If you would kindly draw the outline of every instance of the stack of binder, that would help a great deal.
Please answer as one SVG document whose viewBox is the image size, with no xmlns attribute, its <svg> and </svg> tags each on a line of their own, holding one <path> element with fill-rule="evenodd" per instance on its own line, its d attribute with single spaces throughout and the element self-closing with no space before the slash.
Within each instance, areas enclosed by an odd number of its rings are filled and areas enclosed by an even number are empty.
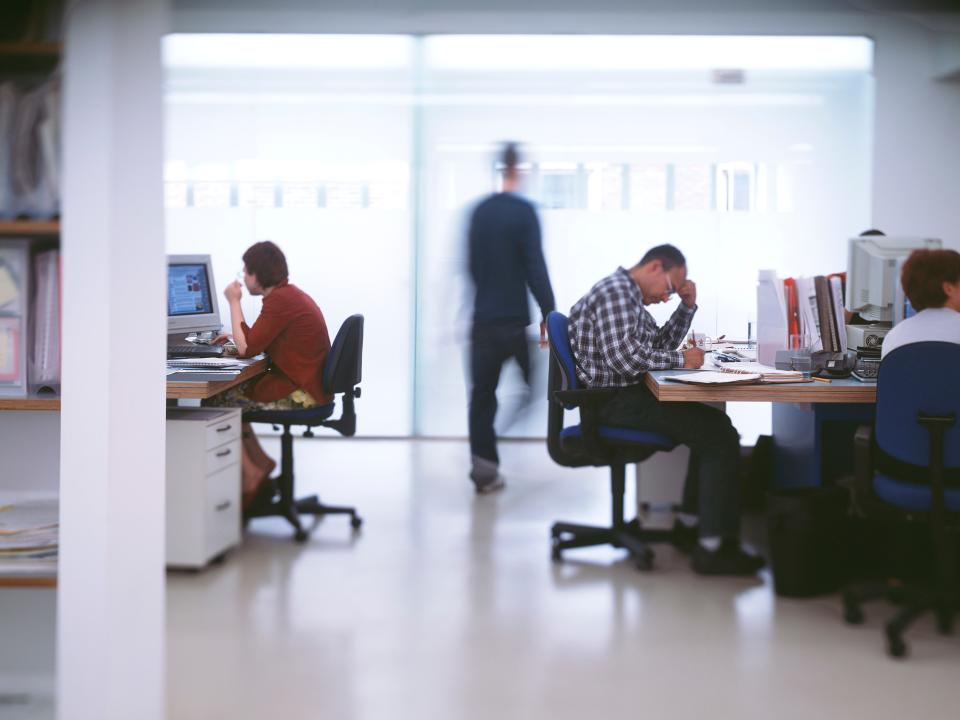
<svg viewBox="0 0 960 720">
<path fill-rule="evenodd" d="M 20 240 L 0 241 L 0 397 L 21 397 L 27 394 L 27 374 L 26 351 L 29 287 L 29 247 L 26 241 Z"/>
<path fill-rule="evenodd" d="M 845 273 L 837 273 L 824 276 L 789 278 L 777 282 L 778 292 L 782 292 L 783 302 L 777 308 L 765 307 L 763 315 L 768 318 L 772 312 L 778 322 L 769 323 L 787 334 L 777 342 L 784 349 L 789 347 L 791 335 L 806 338 L 812 352 L 822 351 L 834 353 L 846 352 L 845 316 L 844 311 Z M 771 283 L 769 276 L 761 276 L 761 281 Z M 757 335 L 762 335 L 764 328 L 760 327 Z M 758 307 L 758 319 L 762 315 Z"/>
<path fill-rule="evenodd" d="M 59 392 L 61 375 L 61 278 L 60 253 L 54 249 L 37 255 L 34 264 L 35 289 L 33 311 L 31 351 L 29 365 L 29 384 L 31 391 L 48 390 Z"/>
</svg>

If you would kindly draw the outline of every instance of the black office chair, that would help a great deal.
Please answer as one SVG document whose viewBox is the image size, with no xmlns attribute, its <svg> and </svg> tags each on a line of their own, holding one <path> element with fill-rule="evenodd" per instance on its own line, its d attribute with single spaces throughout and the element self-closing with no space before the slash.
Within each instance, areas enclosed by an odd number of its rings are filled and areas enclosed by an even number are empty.
<svg viewBox="0 0 960 720">
<path fill-rule="evenodd" d="M 303 542 L 309 536 L 300 523 L 300 515 L 319 517 L 336 514 L 350 515 L 352 528 L 357 531 L 363 523 L 355 508 L 325 505 L 315 495 L 299 500 L 294 498 L 293 441 L 291 426 L 307 426 L 303 437 L 313 437 L 312 428 L 319 426 L 332 428 L 344 436 L 354 436 L 356 429 L 356 418 L 354 399 L 361 396 L 362 355 L 364 317 L 358 314 L 346 318 L 331 347 L 323 369 L 322 380 L 324 389 L 330 394 L 341 395 L 342 409 L 339 419 L 329 419 L 334 412 L 335 402 L 303 409 L 291 410 L 260 410 L 245 412 L 242 419 L 246 422 L 271 424 L 276 429 L 283 427 L 281 442 L 281 473 L 277 480 L 279 497 L 274 497 L 268 506 L 252 509 L 249 517 L 281 516 L 287 519 L 294 528 L 296 541 Z"/>
<path fill-rule="evenodd" d="M 568 318 L 559 312 L 551 312 L 547 319 L 550 349 L 548 392 L 548 452 L 557 464 L 567 467 L 609 466 L 611 471 L 612 525 L 605 527 L 559 522 L 551 528 L 553 560 L 560 561 L 564 550 L 575 548 L 608 544 L 628 551 L 638 569 L 645 571 L 653 568 L 654 554 L 648 543 L 661 542 L 675 542 L 674 531 L 650 530 L 641 527 L 638 519 L 628 522 L 624 520 L 625 469 L 627 464 L 641 462 L 656 452 L 672 450 L 678 444 L 665 435 L 628 428 L 600 425 L 599 410 L 618 390 L 611 388 L 582 388 L 578 382 L 568 336 Z M 580 408 L 580 424 L 564 427 L 564 409 Z"/>
<path fill-rule="evenodd" d="M 923 523 L 931 532 L 934 566 L 932 582 L 854 585 L 844 588 L 843 596 L 845 621 L 854 625 L 863 622 L 862 602 L 884 596 L 902 606 L 899 612 L 885 627 L 888 653 L 896 658 L 904 657 L 908 649 L 902 636 L 909 624 L 927 612 L 935 612 L 939 632 L 948 635 L 952 630 L 954 617 L 960 610 L 960 591 L 957 584 L 957 547 L 960 534 L 960 424 L 956 423 L 960 407 L 960 385 L 952 374 L 960 365 L 960 345 L 946 342 L 922 342 L 903 346 L 892 351 L 881 363 L 878 378 L 875 428 L 861 427 L 855 441 L 855 497 L 863 512 L 883 520 L 891 527 L 896 523 Z"/>
</svg>

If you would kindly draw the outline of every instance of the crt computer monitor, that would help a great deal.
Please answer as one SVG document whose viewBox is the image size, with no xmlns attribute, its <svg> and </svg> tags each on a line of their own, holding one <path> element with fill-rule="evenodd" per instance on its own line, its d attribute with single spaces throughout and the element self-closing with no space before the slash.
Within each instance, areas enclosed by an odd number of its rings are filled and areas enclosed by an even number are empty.
<svg viewBox="0 0 960 720">
<path fill-rule="evenodd" d="M 168 334 L 180 335 L 192 332 L 217 332 L 222 328 L 210 255 L 168 255 L 168 294 L 167 298 L 168 320 Z"/>
<path fill-rule="evenodd" d="M 916 249 L 940 249 L 943 241 L 932 238 L 872 236 L 861 236 L 849 239 L 846 288 L 846 309 L 859 314 L 865 321 L 891 323 L 903 318 L 905 301 L 900 282 L 900 272 L 904 261 Z"/>
</svg>

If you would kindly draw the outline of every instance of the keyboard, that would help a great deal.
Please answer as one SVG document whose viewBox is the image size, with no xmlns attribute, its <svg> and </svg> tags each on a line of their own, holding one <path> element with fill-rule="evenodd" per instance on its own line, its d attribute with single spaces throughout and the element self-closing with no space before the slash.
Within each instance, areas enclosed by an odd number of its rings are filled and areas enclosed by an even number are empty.
<svg viewBox="0 0 960 720">
<path fill-rule="evenodd" d="M 218 358 L 224 356 L 224 347 L 221 345 L 201 345 L 189 344 L 174 345 L 168 346 L 167 353 L 167 358 Z"/>
</svg>

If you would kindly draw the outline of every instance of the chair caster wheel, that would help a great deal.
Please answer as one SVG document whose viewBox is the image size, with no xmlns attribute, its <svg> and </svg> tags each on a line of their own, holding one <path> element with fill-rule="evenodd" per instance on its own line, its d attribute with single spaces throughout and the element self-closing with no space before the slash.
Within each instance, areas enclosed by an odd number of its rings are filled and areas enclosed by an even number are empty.
<svg viewBox="0 0 960 720">
<path fill-rule="evenodd" d="M 948 636 L 953 634 L 954 626 L 954 620 L 952 616 L 945 616 L 938 613 L 937 622 L 936 624 L 939 634 Z"/>
<path fill-rule="evenodd" d="M 309 538 L 307 531 L 300 529 L 295 532 L 294 536 L 294 540 L 299 543 L 304 543 Z"/>
<path fill-rule="evenodd" d="M 653 570 L 654 564 L 654 557 L 652 553 L 649 553 L 634 557 L 634 561 L 635 567 L 642 572 L 649 572 Z"/>
<path fill-rule="evenodd" d="M 353 516 L 350 522 L 352 530 L 358 530 L 362 527 L 363 523 L 363 519 L 358 516 Z"/>
<path fill-rule="evenodd" d="M 903 639 L 898 636 L 892 636 L 888 635 L 888 652 L 891 657 L 901 659 L 907 656 L 908 648 Z"/>
<path fill-rule="evenodd" d="M 846 605 L 844 611 L 844 619 L 847 624 L 854 625 L 861 625 L 864 621 L 864 613 L 860 607 L 850 605 Z"/>
</svg>

